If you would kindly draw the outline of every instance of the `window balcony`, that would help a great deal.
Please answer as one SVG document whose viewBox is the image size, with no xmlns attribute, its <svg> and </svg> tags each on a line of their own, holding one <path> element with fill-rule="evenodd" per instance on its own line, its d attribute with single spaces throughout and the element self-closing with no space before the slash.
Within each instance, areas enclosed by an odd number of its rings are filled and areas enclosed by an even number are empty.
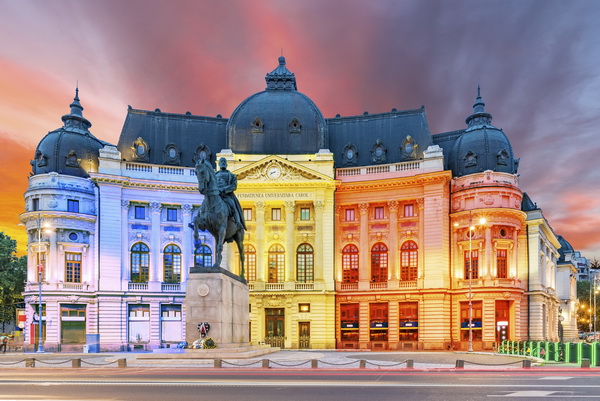
<svg viewBox="0 0 600 401">
<path fill-rule="evenodd" d="M 148 284 L 147 282 L 145 283 L 129 282 L 128 285 L 128 290 L 131 291 L 147 291 L 148 289 Z"/>
<path fill-rule="evenodd" d="M 295 285 L 295 290 L 314 290 L 314 283 L 308 283 L 296 282 Z"/>
<path fill-rule="evenodd" d="M 162 291 L 165 292 L 177 292 L 181 291 L 181 284 L 179 283 L 162 283 Z"/>
<path fill-rule="evenodd" d="M 284 290 L 284 283 L 265 283 L 265 290 L 270 291 Z"/>
</svg>

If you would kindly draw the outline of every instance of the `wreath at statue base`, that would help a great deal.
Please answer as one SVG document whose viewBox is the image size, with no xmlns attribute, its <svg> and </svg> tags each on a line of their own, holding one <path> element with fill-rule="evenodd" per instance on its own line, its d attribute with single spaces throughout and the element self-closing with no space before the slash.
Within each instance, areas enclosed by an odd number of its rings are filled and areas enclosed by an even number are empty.
<svg viewBox="0 0 600 401">
<path fill-rule="evenodd" d="M 194 341 L 191 347 L 193 349 L 213 349 L 217 348 L 216 342 L 211 338 L 209 337 L 204 339 L 204 338 Z"/>
</svg>

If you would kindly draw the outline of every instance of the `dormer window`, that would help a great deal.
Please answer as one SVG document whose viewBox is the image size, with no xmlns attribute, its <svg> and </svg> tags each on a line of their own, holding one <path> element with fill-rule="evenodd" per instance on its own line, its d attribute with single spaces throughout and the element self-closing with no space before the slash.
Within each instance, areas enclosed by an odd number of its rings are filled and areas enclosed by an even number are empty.
<svg viewBox="0 0 600 401">
<path fill-rule="evenodd" d="M 176 145 L 171 143 L 172 144 L 168 144 L 163 152 L 164 163 L 167 164 L 175 165 L 179 165 L 180 163 L 180 157 L 181 153 L 178 149 Z"/>
<path fill-rule="evenodd" d="M 193 161 L 195 164 L 199 162 L 198 161 L 202 160 L 206 160 L 210 161 L 211 157 L 212 157 L 212 153 L 210 149 L 206 144 L 202 143 L 196 148 L 196 151 L 194 152 Z"/>
<path fill-rule="evenodd" d="M 387 161 L 387 149 L 379 139 L 378 139 L 373 146 L 371 150 L 371 156 L 372 154 L 371 161 L 374 163 L 386 163 Z"/>
<path fill-rule="evenodd" d="M 502 149 L 497 155 L 497 164 L 500 165 L 507 165 L 509 156 L 507 151 L 504 149 Z"/>
<path fill-rule="evenodd" d="M 290 123 L 289 126 L 289 132 L 292 133 L 300 133 L 302 127 L 298 120 L 295 118 L 293 118 Z"/>
<path fill-rule="evenodd" d="M 343 162 L 343 164 L 348 165 L 355 165 L 357 162 L 358 153 L 355 145 L 351 143 L 348 143 L 344 148 L 342 152 Z"/>
<path fill-rule="evenodd" d="M 67 154 L 65 164 L 69 167 L 78 167 L 78 160 L 77 155 L 74 150 L 72 150 Z"/>
<path fill-rule="evenodd" d="M 264 124 L 260 118 L 258 117 L 256 117 L 252 123 L 251 126 L 251 132 L 254 133 L 263 133 L 264 131 Z"/>
<path fill-rule="evenodd" d="M 42 167 L 47 165 L 47 156 L 43 155 L 41 151 L 38 150 L 36 153 L 36 158 L 35 156 L 36 162 L 38 167 Z"/>
<path fill-rule="evenodd" d="M 401 147 L 401 155 L 402 159 L 416 159 L 418 150 L 418 145 L 414 139 L 408 134 L 403 141 Z"/>
<path fill-rule="evenodd" d="M 470 151 L 468 151 L 464 158 L 465 163 L 465 167 L 472 167 L 477 165 L 477 156 L 474 152 Z"/>
<path fill-rule="evenodd" d="M 131 148 L 133 153 L 134 160 L 139 161 L 149 161 L 149 153 L 150 149 L 146 141 L 142 137 L 138 137 L 133 143 Z"/>
</svg>

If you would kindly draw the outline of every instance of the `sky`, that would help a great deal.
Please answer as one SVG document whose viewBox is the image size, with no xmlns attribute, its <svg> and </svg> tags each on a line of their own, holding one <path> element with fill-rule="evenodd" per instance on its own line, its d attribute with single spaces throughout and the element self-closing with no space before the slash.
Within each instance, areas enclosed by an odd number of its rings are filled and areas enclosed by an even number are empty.
<svg viewBox="0 0 600 401">
<path fill-rule="evenodd" d="M 311 97 L 326 118 L 415 108 L 424 105 L 432 134 L 465 128 L 465 118 L 471 114 L 478 84 L 494 125 L 505 131 L 520 162 L 520 186 L 542 209 L 551 226 L 587 258 L 600 258 L 600 3 L 595 0 L 233 0 L 114 0 L 92 1 L 0 0 L 0 230 L 17 240 L 21 255 L 26 249 L 25 231 L 18 223 L 36 144 L 49 132 L 62 126 L 61 116 L 68 113 L 76 85 L 94 136 L 116 145 L 129 105 L 138 109 L 228 117 L 243 99 L 265 88 L 264 75 L 276 68 L 279 55 L 285 55 L 288 67 L 296 76 L 299 91 Z"/>
</svg>

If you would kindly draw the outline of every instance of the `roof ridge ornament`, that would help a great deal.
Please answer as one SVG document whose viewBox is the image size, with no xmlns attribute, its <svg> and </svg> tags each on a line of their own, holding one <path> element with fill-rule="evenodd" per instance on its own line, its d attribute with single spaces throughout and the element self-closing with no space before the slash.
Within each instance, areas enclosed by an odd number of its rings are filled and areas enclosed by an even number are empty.
<svg viewBox="0 0 600 401">
<path fill-rule="evenodd" d="M 297 90 L 295 75 L 287 69 L 286 64 L 285 57 L 281 56 L 278 59 L 279 64 L 277 68 L 271 72 L 266 74 L 267 90 Z"/>
<path fill-rule="evenodd" d="M 485 103 L 481 96 L 481 91 L 479 83 L 477 89 L 477 96 L 475 102 L 473 106 L 473 114 L 469 116 L 466 120 L 466 122 L 469 128 L 484 126 L 491 126 L 492 115 L 486 112 L 485 111 Z"/>
<path fill-rule="evenodd" d="M 70 113 L 62 116 L 62 120 L 64 123 L 64 127 L 68 127 L 81 130 L 87 132 L 92 125 L 90 121 L 83 117 L 83 113 L 82 113 L 84 109 L 80 102 L 79 96 L 78 81 L 76 87 L 75 96 L 72 102 L 69 106 L 70 108 Z"/>
</svg>

